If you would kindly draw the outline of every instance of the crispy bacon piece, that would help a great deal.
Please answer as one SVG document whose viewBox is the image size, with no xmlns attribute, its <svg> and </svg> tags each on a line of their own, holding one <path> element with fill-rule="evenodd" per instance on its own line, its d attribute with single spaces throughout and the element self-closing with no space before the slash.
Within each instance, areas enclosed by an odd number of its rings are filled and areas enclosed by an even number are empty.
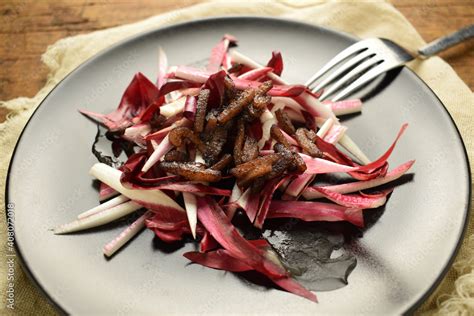
<svg viewBox="0 0 474 316">
<path fill-rule="evenodd" d="M 247 173 L 246 172 L 245 176 L 237 180 L 238 185 L 242 187 L 246 187 L 251 184 L 251 182 L 258 178 L 262 177 L 272 172 L 272 165 L 268 163 L 266 164 L 261 163 L 257 165 Z"/>
<path fill-rule="evenodd" d="M 295 170 L 299 174 L 304 172 L 305 170 L 306 172 L 307 167 L 303 159 L 297 152 L 293 152 L 288 149 L 289 148 L 280 143 L 276 143 L 274 146 L 274 152 L 284 154 L 285 159 L 287 157 L 291 159 L 291 171 Z"/>
<path fill-rule="evenodd" d="M 262 185 L 266 185 L 264 184 L 269 180 L 277 178 L 283 175 L 286 171 L 292 167 L 292 160 L 282 156 L 279 160 L 272 165 L 272 171 L 263 177 L 263 181 Z"/>
<path fill-rule="evenodd" d="M 234 160 L 235 164 L 238 165 L 242 163 L 242 152 L 244 144 L 245 138 L 245 125 L 243 120 L 238 120 L 237 125 L 237 135 L 234 144 L 233 152 Z"/>
<path fill-rule="evenodd" d="M 217 162 L 218 157 L 222 151 L 223 147 L 227 141 L 228 131 L 226 127 L 222 126 L 217 126 L 213 131 L 209 133 L 204 136 L 205 142 L 205 150 L 201 153 L 203 153 L 203 157 L 207 164 L 211 165 Z"/>
<path fill-rule="evenodd" d="M 216 110 L 212 110 L 207 114 L 206 118 L 207 124 L 206 122 L 205 131 L 207 133 L 212 131 L 216 128 L 218 124 L 217 120 L 217 116 L 218 114 Z"/>
<path fill-rule="evenodd" d="M 186 162 L 182 163 L 176 162 L 161 162 L 159 166 L 163 170 L 174 174 L 179 175 L 189 180 L 196 181 L 215 182 L 220 181 L 222 177 L 220 171 L 211 169 L 205 169 L 205 166 L 203 164 L 194 162 Z"/>
<path fill-rule="evenodd" d="M 219 161 L 210 167 L 210 169 L 221 171 L 227 167 L 232 163 L 233 159 L 232 155 L 228 154 L 225 154 Z"/>
<path fill-rule="evenodd" d="M 217 119 L 219 124 L 225 124 L 238 115 L 252 102 L 257 90 L 251 88 L 245 90 L 235 99 L 218 115 Z"/>
<path fill-rule="evenodd" d="M 247 162 L 254 159 L 258 157 L 259 153 L 258 147 L 258 143 L 255 139 L 251 137 L 247 137 L 244 144 L 242 152 L 242 162 Z"/>
<path fill-rule="evenodd" d="M 234 83 L 231 79 L 230 77 L 226 76 L 224 80 L 224 93 L 227 100 L 233 100 L 237 94 L 237 90 Z"/>
<path fill-rule="evenodd" d="M 252 170 L 256 168 L 257 166 L 262 165 L 271 165 L 277 161 L 281 156 L 278 154 L 273 154 L 259 157 L 255 159 L 245 163 L 239 165 L 230 170 L 230 173 L 234 176 L 238 178 L 242 178 L 243 177 Z"/>
<path fill-rule="evenodd" d="M 323 158 L 323 154 L 307 135 L 307 129 L 303 128 L 298 128 L 295 134 L 296 139 L 298 143 L 303 149 L 304 152 L 313 157 L 319 158 Z"/>
<path fill-rule="evenodd" d="M 281 144 L 288 148 L 290 148 L 291 145 L 281 131 L 279 127 L 275 124 L 274 123 L 271 127 L 270 131 L 271 137 Z"/>
<path fill-rule="evenodd" d="M 180 147 L 185 144 L 186 139 L 187 140 L 191 141 L 202 153 L 205 149 L 204 145 L 197 135 L 190 129 L 186 127 L 177 127 L 170 131 L 169 135 L 168 133 L 169 140 L 172 145 L 176 147 Z"/>
<path fill-rule="evenodd" d="M 243 111 L 243 116 L 246 122 L 251 122 L 259 118 L 267 107 L 271 102 L 271 97 L 267 95 L 256 95 L 254 98 L 253 102 L 249 104 L 247 108 Z"/>
<path fill-rule="evenodd" d="M 243 111 L 243 115 L 242 116 L 246 122 L 252 122 L 259 118 L 262 114 L 264 110 L 262 107 L 262 109 L 256 108 L 255 103 L 250 103 L 247 108 Z"/>
<path fill-rule="evenodd" d="M 194 130 L 197 134 L 198 133 L 202 132 L 204 129 L 205 117 L 206 119 L 207 104 L 209 99 L 210 91 L 209 89 L 202 89 L 199 94 L 197 102 L 197 107 L 195 115 L 194 124 Z"/>
<path fill-rule="evenodd" d="M 253 102 L 253 107 L 259 110 L 263 111 L 271 102 L 271 97 L 267 95 L 261 95 L 261 94 L 255 96 Z"/>
<path fill-rule="evenodd" d="M 307 138 L 309 139 L 314 143 L 316 144 L 316 140 L 318 137 L 316 133 L 312 130 L 307 129 L 305 130 Z M 319 150 L 319 147 L 318 148 Z"/>
<path fill-rule="evenodd" d="M 262 96 L 263 95 L 269 92 L 273 87 L 273 82 L 270 80 L 263 82 L 256 90 L 256 95 Z"/>
<path fill-rule="evenodd" d="M 168 162 L 172 162 L 174 161 L 179 162 L 183 162 L 188 161 L 189 157 L 187 152 L 184 150 L 180 150 L 182 149 L 175 148 L 167 153 L 164 157 L 163 160 Z"/>
<path fill-rule="evenodd" d="M 290 118 L 287 113 L 280 109 L 275 112 L 275 115 L 277 119 L 279 125 L 282 129 L 284 131 L 288 134 L 291 135 L 295 134 L 296 130 Z"/>
<path fill-rule="evenodd" d="M 306 165 L 303 160 L 298 154 L 291 151 L 286 147 L 283 144 L 277 143 L 273 146 L 275 151 L 279 156 L 279 159 L 272 164 L 272 171 L 268 173 L 264 176 L 256 180 L 253 184 L 253 192 L 256 192 L 262 188 L 270 180 L 278 178 L 284 175 L 287 170 L 291 172 L 301 174 L 306 170 Z"/>
<path fill-rule="evenodd" d="M 245 90 L 220 113 L 218 117 L 218 122 L 222 124 L 227 122 L 245 110 L 246 121 L 251 121 L 256 118 L 260 117 L 263 111 L 266 107 L 271 101 L 271 97 L 265 94 L 274 86 L 271 80 L 263 83 L 255 89 L 250 88 Z M 235 86 L 232 88 L 235 89 Z"/>
<path fill-rule="evenodd" d="M 297 173 L 303 173 L 306 171 L 307 167 L 302 157 L 297 153 L 293 153 L 293 157 L 295 164 Z"/>
</svg>

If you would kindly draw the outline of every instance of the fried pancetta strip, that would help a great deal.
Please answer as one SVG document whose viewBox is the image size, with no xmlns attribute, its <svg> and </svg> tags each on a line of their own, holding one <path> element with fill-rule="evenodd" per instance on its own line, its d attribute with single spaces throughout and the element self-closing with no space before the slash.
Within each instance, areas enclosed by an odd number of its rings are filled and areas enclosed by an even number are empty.
<svg viewBox="0 0 474 316">
<path fill-rule="evenodd" d="M 210 169 L 221 171 L 227 167 L 232 163 L 233 159 L 232 155 L 228 154 L 225 154 L 219 161 L 210 167 Z"/>
<path fill-rule="evenodd" d="M 190 129 L 186 127 L 177 127 L 170 131 L 168 135 L 169 140 L 172 145 L 176 147 L 181 147 L 185 142 L 187 140 L 191 141 L 202 153 L 205 149 L 204 145 L 198 136 Z"/>
<path fill-rule="evenodd" d="M 237 182 L 239 186 L 245 187 L 249 185 L 256 179 L 264 176 L 272 172 L 272 165 L 268 163 L 264 164 L 264 163 L 256 165 L 252 170 L 251 170 L 243 177 L 242 178 L 238 178 Z"/>
<path fill-rule="evenodd" d="M 279 125 L 282 129 L 284 131 L 288 134 L 291 135 L 295 134 L 296 130 L 290 118 L 287 113 L 280 109 L 275 112 L 275 115 L 277 119 Z"/>
<path fill-rule="evenodd" d="M 175 148 L 170 151 L 164 156 L 163 160 L 168 162 L 172 162 L 174 161 L 179 162 L 183 162 L 188 161 L 189 157 L 187 152 L 186 151 Z"/>
<path fill-rule="evenodd" d="M 299 145 L 300 145 L 304 152 L 313 157 L 322 158 L 323 156 L 322 152 L 321 152 L 315 144 L 311 140 L 307 135 L 307 129 L 305 128 L 300 128 L 296 130 L 295 136 L 297 141 Z"/>
<path fill-rule="evenodd" d="M 233 155 L 235 164 L 238 165 L 242 163 L 242 152 L 244 144 L 245 138 L 245 126 L 244 122 L 241 118 L 237 123 L 237 135 L 234 144 Z"/>
<path fill-rule="evenodd" d="M 274 146 L 274 151 L 277 153 L 281 153 L 285 155 L 285 157 L 290 157 L 291 155 L 291 171 L 293 171 L 293 169 L 298 173 L 303 173 L 307 168 L 307 167 L 304 161 L 301 156 L 297 153 L 290 151 L 287 147 L 280 143 L 276 143 Z"/>
<path fill-rule="evenodd" d="M 213 131 L 208 134 L 204 136 L 205 140 L 205 149 L 202 153 L 204 159 L 208 165 L 212 165 L 217 162 L 218 157 L 222 151 L 223 147 L 227 141 L 228 132 L 227 128 L 222 126 L 217 126 Z"/>
<path fill-rule="evenodd" d="M 276 141 L 281 144 L 285 146 L 286 148 L 290 148 L 291 145 L 290 144 L 281 131 L 279 127 L 275 124 L 273 124 L 270 130 L 271 137 Z"/>
<path fill-rule="evenodd" d="M 234 176 L 238 178 L 242 178 L 243 177 L 249 172 L 256 167 L 261 164 L 269 164 L 271 165 L 277 161 L 280 157 L 281 156 L 277 153 L 259 157 L 255 159 L 245 163 L 239 165 L 230 170 L 230 173 Z"/>
<path fill-rule="evenodd" d="M 220 171 L 211 169 L 205 169 L 205 166 L 203 164 L 194 162 L 161 162 L 159 166 L 161 169 L 167 172 L 181 176 L 189 180 L 196 181 L 215 182 L 220 181 L 222 177 Z"/>
<path fill-rule="evenodd" d="M 226 107 L 224 109 L 217 117 L 218 123 L 222 125 L 228 122 L 232 119 L 238 115 L 252 102 L 254 97 L 256 93 L 256 89 L 249 88 L 245 90 L 234 100 Z"/>
<path fill-rule="evenodd" d="M 257 158 L 259 154 L 258 143 L 255 139 L 251 137 L 247 137 L 244 144 L 242 152 L 242 162 L 247 162 Z"/>
<path fill-rule="evenodd" d="M 194 121 L 194 130 L 197 134 L 198 133 L 202 132 L 204 129 L 205 117 L 206 119 L 207 104 L 209 99 L 210 94 L 210 90 L 208 89 L 202 89 L 199 94 L 197 102 L 197 106 Z"/>
</svg>

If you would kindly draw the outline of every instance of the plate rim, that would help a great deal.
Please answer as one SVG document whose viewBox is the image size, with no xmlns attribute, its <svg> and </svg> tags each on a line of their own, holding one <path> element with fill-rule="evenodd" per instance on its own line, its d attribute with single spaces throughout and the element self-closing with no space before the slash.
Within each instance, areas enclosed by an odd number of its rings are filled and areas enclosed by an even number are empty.
<svg viewBox="0 0 474 316">
<path fill-rule="evenodd" d="M 236 20 L 260 20 L 268 22 L 285 23 L 327 32 L 340 37 L 344 37 L 353 42 L 360 40 L 360 38 L 346 32 L 327 27 L 293 19 L 287 18 L 256 15 L 231 15 L 227 16 L 218 16 L 208 17 L 190 20 L 163 26 L 159 26 L 127 37 L 108 47 L 101 50 L 78 65 L 63 78 L 49 91 L 30 116 L 19 135 L 11 155 L 6 175 L 5 188 L 5 210 L 9 203 L 15 203 L 9 201 L 9 193 L 11 172 L 16 153 L 24 133 L 29 124 L 36 114 L 39 109 L 52 93 L 67 79 L 81 69 L 85 67 L 90 63 L 112 51 L 126 44 L 137 41 L 154 33 L 161 32 L 178 27 L 184 27 L 195 24 L 208 23 L 215 21 Z M 467 173 L 467 185 L 468 193 L 466 197 L 467 201 L 466 206 L 463 212 L 463 219 L 462 230 L 458 236 L 456 244 L 450 254 L 449 259 L 427 290 L 425 290 L 407 310 L 403 312 L 404 315 L 413 313 L 419 307 L 420 307 L 439 285 L 446 275 L 457 256 L 465 236 L 471 215 L 472 181 L 472 175 L 469 158 L 465 144 L 459 129 L 454 119 L 444 104 L 436 94 L 421 77 L 408 67 L 403 67 L 423 85 L 427 88 L 430 93 L 437 99 L 442 108 L 447 115 L 455 130 L 461 145 L 465 160 L 465 165 Z M 53 307 L 61 314 L 68 314 L 64 307 L 58 302 L 54 300 L 33 274 L 26 261 L 15 236 L 14 247 L 21 267 L 32 283 Z M 16 237 L 15 223 L 13 228 Z M 6 211 L 4 216 L 8 217 Z"/>
</svg>

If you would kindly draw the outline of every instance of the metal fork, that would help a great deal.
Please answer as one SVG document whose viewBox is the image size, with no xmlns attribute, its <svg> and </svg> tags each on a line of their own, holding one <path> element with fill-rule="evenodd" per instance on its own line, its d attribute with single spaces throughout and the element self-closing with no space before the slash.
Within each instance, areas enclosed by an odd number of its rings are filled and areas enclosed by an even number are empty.
<svg viewBox="0 0 474 316">
<path fill-rule="evenodd" d="M 415 52 L 411 53 L 397 44 L 387 39 L 375 38 L 371 38 L 360 41 L 350 46 L 338 54 L 327 63 L 305 83 L 309 87 L 319 79 L 328 73 L 325 78 L 312 88 L 313 93 L 325 89 L 320 97 L 321 101 L 338 92 L 331 100 L 336 101 L 340 100 L 382 74 L 390 70 L 404 65 L 408 62 L 418 57 L 425 58 L 436 54 L 450 47 L 468 39 L 474 36 L 474 24 L 432 42 Z M 329 88 L 324 89 L 333 82 L 334 82 Z"/>
</svg>

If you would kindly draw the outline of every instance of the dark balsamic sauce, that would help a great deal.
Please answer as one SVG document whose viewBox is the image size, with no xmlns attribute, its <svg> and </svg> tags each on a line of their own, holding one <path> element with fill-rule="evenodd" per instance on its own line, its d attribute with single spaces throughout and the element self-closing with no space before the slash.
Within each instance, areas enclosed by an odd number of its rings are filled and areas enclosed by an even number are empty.
<svg viewBox="0 0 474 316">
<path fill-rule="evenodd" d="M 307 288 L 314 291 L 326 291 L 338 289 L 348 284 L 348 277 L 355 267 L 357 263 L 356 259 L 352 254 L 343 252 L 332 258 L 332 254 L 337 250 L 343 250 L 344 238 L 342 234 L 319 231 L 314 231 L 295 229 L 289 230 L 266 230 L 263 235 L 269 242 L 275 251 L 279 256 L 282 263 L 297 281 Z"/>
<path fill-rule="evenodd" d="M 344 245 L 353 239 L 361 236 L 361 231 L 348 223 L 325 223 L 317 222 L 309 223 L 293 219 L 279 219 L 267 220 L 262 232 L 252 226 L 245 214 L 239 212 L 234 218 L 233 223 L 247 239 L 254 239 L 265 238 L 270 244 L 274 252 L 282 264 L 296 280 L 308 289 L 315 291 L 328 291 L 338 289 L 348 284 L 348 277 L 356 266 L 357 261 L 354 255 L 344 249 Z M 240 274 L 249 286 L 259 284 L 253 274 Z M 268 286 L 273 286 L 269 282 Z"/>
<path fill-rule="evenodd" d="M 109 132 L 103 127 L 97 124 L 97 132 L 93 142 L 91 150 L 93 155 L 96 157 L 99 162 L 104 163 L 110 166 L 116 168 L 120 168 L 127 159 L 127 157 L 134 153 L 134 145 L 120 138 L 119 135 Z"/>
</svg>

